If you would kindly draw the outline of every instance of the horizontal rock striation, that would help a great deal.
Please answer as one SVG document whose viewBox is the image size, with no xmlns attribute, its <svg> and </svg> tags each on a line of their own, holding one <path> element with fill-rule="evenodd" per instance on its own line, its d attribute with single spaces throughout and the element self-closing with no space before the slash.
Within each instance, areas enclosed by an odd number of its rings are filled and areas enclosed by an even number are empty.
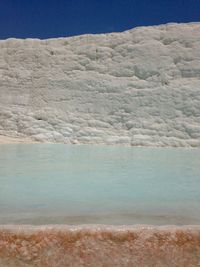
<svg viewBox="0 0 200 267">
<path fill-rule="evenodd" d="M 0 135 L 28 137 L 38 141 L 73 143 L 97 143 L 154 146 L 185 146 L 200 147 L 200 23 L 190 23 L 188 24 L 171 24 L 149 27 L 142 27 L 119 33 L 95 35 L 87 35 L 65 38 L 43 40 L 33 39 L 9 39 L 0 41 Z"/>
</svg>

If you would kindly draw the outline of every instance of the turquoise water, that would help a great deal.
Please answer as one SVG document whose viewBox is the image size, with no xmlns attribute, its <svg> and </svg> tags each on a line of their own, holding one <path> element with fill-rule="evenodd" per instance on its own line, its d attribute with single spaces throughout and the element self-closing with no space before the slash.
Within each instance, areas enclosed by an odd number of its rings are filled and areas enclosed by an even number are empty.
<svg viewBox="0 0 200 267">
<path fill-rule="evenodd" d="M 73 145 L 49 144 L 14 144 L 10 145 L 0 145 L 0 224 L 20 223 L 25 224 L 46 224 L 61 223 L 76 224 L 93 223 L 116 224 L 200 224 L 200 150 L 196 149 L 160 148 L 145 148 L 125 147 Z"/>
</svg>

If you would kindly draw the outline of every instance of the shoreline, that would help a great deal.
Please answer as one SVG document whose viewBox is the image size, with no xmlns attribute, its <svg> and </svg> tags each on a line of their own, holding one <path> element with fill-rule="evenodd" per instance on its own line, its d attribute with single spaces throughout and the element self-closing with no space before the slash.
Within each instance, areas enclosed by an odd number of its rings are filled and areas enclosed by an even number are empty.
<svg viewBox="0 0 200 267">
<path fill-rule="evenodd" d="M 0 135 L 0 145 L 3 144 L 29 144 L 42 143 L 40 142 L 27 137 L 12 137 Z"/>
<path fill-rule="evenodd" d="M 39 225 L 29 224 L 0 224 L 0 231 L 4 230 L 7 231 L 26 232 L 31 232 L 31 233 L 39 231 L 48 231 L 52 230 L 63 231 L 73 231 L 71 232 L 83 230 L 85 231 L 89 230 L 100 231 L 108 231 L 119 232 L 139 230 L 152 231 L 176 231 L 178 230 L 187 231 L 193 230 L 200 231 L 200 225 L 194 224 L 177 225 L 175 224 L 158 225 L 150 224 L 134 224 L 130 225 L 122 224 L 121 225 L 103 224 L 90 223 L 88 224 L 76 224 L 78 225 L 72 224 L 43 224 Z"/>
<path fill-rule="evenodd" d="M 149 146 L 141 145 L 128 145 L 116 144 L 96 143 L 72 143 L 74 142 L 68 143 L 57 142 L 39 141 L 35 140 L 28 137 L 14 137 L 2 135 L 0 135 L 0 145 L 15 144 L 61 144 L 79 146 L 86 145 L 93 146 L 97 146 L 116 147 L 120 147 L 139 148 L 148 148 L 167 149 L 173 148 L 182 149 L 200 149 L 200 147 L 199 146 L 193 147 L 195 146 L 165 146 L 147 145 Z"/>
</svg>

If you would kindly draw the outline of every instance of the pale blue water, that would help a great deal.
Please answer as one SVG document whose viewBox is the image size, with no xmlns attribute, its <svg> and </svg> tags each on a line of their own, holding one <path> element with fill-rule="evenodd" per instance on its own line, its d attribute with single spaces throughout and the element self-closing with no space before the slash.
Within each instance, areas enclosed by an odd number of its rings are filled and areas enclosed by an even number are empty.
<svg viewBox="0 0 200 267">
<path fill-rule="evenodd" d="M 118 147 L 106 146 L 82 146 L 54 144 L 19 144 L 15 145 L 0 145 L 0 224 L 9 223 L 42 224 L 61 223 L 75 224 L 90 223 L 125 224 L 200 224 L 200 150 L 196 149 Z"/>
</svg>

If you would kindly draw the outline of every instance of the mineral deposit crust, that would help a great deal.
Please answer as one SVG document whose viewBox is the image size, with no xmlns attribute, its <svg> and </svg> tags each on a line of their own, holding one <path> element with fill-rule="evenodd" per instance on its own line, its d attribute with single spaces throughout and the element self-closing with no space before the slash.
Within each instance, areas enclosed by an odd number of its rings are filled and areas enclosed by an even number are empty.
<svg viewBox="0 0 200 267">
<path fill-rule="evenodd" d="M 171 24 L 147 27 L 140 27 L 120 33 L 115 33 L 95 35 L 85 35 L 73 37 L 43 40 L 33 39 L 9 39 L 0 41 L 0 135 L 15 137 L 27 137 L 37 141 L 73 143 L 95 143 L 152 146 L 171 146 L 200 147 L 200 23 L 190 23 L 188 24 Z"/>
</svg>

